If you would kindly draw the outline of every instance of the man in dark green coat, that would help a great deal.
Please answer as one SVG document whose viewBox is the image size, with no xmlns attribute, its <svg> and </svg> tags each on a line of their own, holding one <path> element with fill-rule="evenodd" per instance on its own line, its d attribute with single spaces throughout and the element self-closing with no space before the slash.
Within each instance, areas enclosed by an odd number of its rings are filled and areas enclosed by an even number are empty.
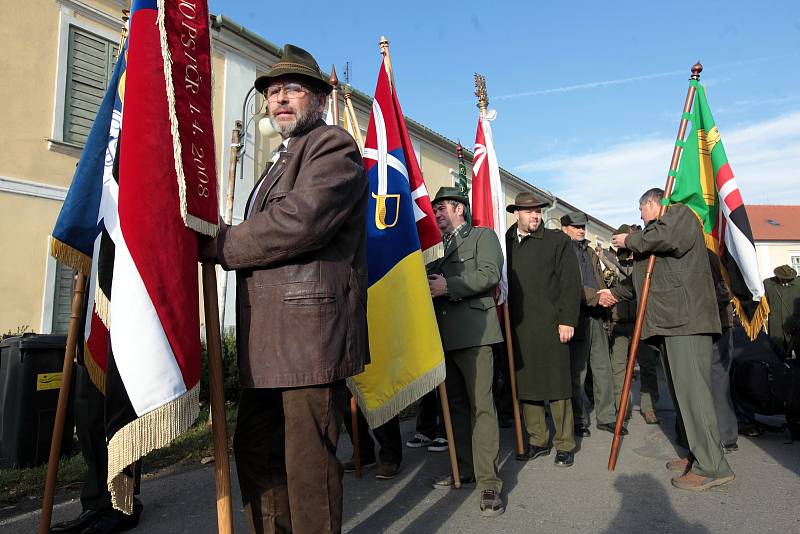
<svg viewBox="0 0 800 534">
<path fill-rule="evenodd" d="M 505 512 L 501 496 L 502 482 L 498 475 L 499 427 L 492 392 L 493 374 L 493 355 L 491 345 L 503 341 L 494 299 L 496 286 L 500 280 L 503 263 L 502 251 L 496 234 L 488 228 L 473 227 L 465 220 L 469 201 L 455 187 L 442 187 L 433 200 L 434 217 L 443 236 L 444 256 L 427 266 L 429 284 L 445 355 L 447 390 L 455 444 L 462 484 L 476 482 L 481 493 L 479 509 L 482 516 L 496 516 Z M 434 488 L 451 488 L 454 482 L 452 474 L 434 480 Z"/>
<path fill-rule="evenodd" d="M 734 479 L 734 475 L 723 454 L 711 388 L 712 336 L 720 334 L 721 330 L 714 283 L 702 229 L 697 218 L 689 208 L 681 204 L 672 204 L 662 217 L 658 218 L 664 192 L 660 189 L 650 189 L 641 197 L 639 209 L 646 226 L 642 232 L 613 235 L 612 245 L 632 250 L 635 260 L 633 276 L 610 290 L 600 290 L 601 305 L 614 305 L 619 299 L 631 300 L 641 293 L 649 255 L 656 256 L 642 332 L 642 339 L 661 346 L 662 361 L 674 395 L 677 409 L 683 420 L 690 452 L 687 458 L 677 458 L 667 463 L 667 468 L 682 475 L 672 479 L 673 486 L 684 490 L 700 491 L 727 483 Z"/>
<path fill-rule="evenodd" d="M 800 356 L 800 281 L 797 277 L 797 272 L 787 264 L 774 269 L 775 276 L 764 280 L 764 285 L 770 309 L 768 321 L 768 333 L 773 345 L 782 352 L 781 356 L 792 357 L 793 351 L 796 356 Z"/>
<path fill-rule="evenodd" d="M 550 435 L 545 419 L 545 401 L 549 401 L 555 429 L 553 444 L 557 452 L 554 464 L 569 468 L 574 462 L 575 440 L 571 396 L 570 353 L 568 345 L 578 321 L 582 290 L 579 266 L 569 238 L 563 233 L 543 228 L 542 208 L 548 204 L 527 191 L 519 194 L 507 210 L 515 215 L 517 222 L 506 232 L 506 248 L 508 260 L 509 293 L 508 300 L 519 397 L 529 439 L 525 452 L 516 458 L 522 462 L 550 454 Z"/>
</svg>

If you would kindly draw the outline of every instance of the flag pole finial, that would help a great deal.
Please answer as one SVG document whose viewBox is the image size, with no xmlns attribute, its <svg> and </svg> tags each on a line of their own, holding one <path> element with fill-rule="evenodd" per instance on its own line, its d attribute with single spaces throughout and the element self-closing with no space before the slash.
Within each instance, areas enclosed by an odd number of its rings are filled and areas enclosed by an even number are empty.
<svg viewBox="0 0 800 534">
<path fill-rule="evenodd" d="M 485 77 L 478 73 L 474 73 L 475 89 L 475 95 L 478 99 L 477 107 L 479 108 L 481 115 L 485 114 L 489 104 L 488 95 L 486 87 Z"/>
<path fill-rule="evenodd" d="M 691 79 L 694 80 L 699 80 L 703 67 L 699 60 L 692 66 L 691 71 Z"/>
<path fill-rule="evenodd" d="M 391 86 L 394 86 L 393 72 L 392 68 L 390 55 L 389 50 L 389 41 L 385 36 L 381 36 L 379 43 L 381 53 L 384 59 L 384 66 L 387 72 Z"/>
<path fill-rule="evenodd" d="M 335 65 L 332 65 L 330 79 L 330 84 L 335 88 L 337 88 L 338 84 L 338 79 L 335 67 Z"/>
<path fill-rule="evenodd" d="M 330 81 L 332 88 L 330 95 L 331 111 L 333 124 L 338 126 L 340 113 L 339 112 L 338 83 L 338 78 L 336 72 L 335 65 L 332 65 Z"/>
</svg>

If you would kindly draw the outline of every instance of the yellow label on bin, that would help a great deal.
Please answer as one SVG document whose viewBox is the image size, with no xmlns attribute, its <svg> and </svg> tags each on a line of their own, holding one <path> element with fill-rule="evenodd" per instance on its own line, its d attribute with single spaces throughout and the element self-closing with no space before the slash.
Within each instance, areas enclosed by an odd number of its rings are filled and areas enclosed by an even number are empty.
<svg viewBox="0 0 800 534">
<path fill-rule="evenodd" d="M 37 391 L 50 390 L 55 389 L 59 389 L 61 385 L 62 379 L 62 372 L 55 373 L 43 373 L 37 375 Z"/>
</svg>

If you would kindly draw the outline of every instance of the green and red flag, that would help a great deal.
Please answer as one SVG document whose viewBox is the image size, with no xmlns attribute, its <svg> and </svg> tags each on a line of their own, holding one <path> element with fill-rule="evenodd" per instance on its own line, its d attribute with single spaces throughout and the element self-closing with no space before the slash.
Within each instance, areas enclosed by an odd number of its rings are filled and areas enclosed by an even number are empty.
<svg viewBox="0 0 800 534">
<path fill-rule="evenodd" d="M 753 339 L 764 326 L 769 310 L 765 295 L 763 283 L 759 273 L 756 251 L 751 229 L 741 194 L 725 152 L 719 133 L 708 104 L 704 88 L 696 79 L 689 82 L 696 88 L 692 109 L 687 118 L 691 123 L 691 130 L 686 140 L 670 200 L 671 203 L 682 203 L 692 209 L 702 223 L 707 247 L 719 256 L 723 274 L 731 293 L 733 303 L 747 333 Z"/>
</svg>

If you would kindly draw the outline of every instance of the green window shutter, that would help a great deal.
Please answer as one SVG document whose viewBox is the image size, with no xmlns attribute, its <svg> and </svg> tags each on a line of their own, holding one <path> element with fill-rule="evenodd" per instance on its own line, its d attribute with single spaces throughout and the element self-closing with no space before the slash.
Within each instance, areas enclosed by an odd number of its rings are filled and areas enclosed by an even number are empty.
<svg viewBox="0 0 800 534">
<path fill-rule="evenodd" d="M 56 266 L 54 289 L 53 311 L 52 318 L 52 328 L 51 332 L 54 334 L 67 334 L 68 332 L 71 314 L 71 304 L 73 292 L 74 270 L 57 261 Z"/>
<path fill-rule="evenodd" d="M 64 118 L 63 140 L 70 143 L 84 145 L 112 74 L 114 62 L 117 56 L 117 44 L 73 26 L 70 26 Z"/>
</svg>

